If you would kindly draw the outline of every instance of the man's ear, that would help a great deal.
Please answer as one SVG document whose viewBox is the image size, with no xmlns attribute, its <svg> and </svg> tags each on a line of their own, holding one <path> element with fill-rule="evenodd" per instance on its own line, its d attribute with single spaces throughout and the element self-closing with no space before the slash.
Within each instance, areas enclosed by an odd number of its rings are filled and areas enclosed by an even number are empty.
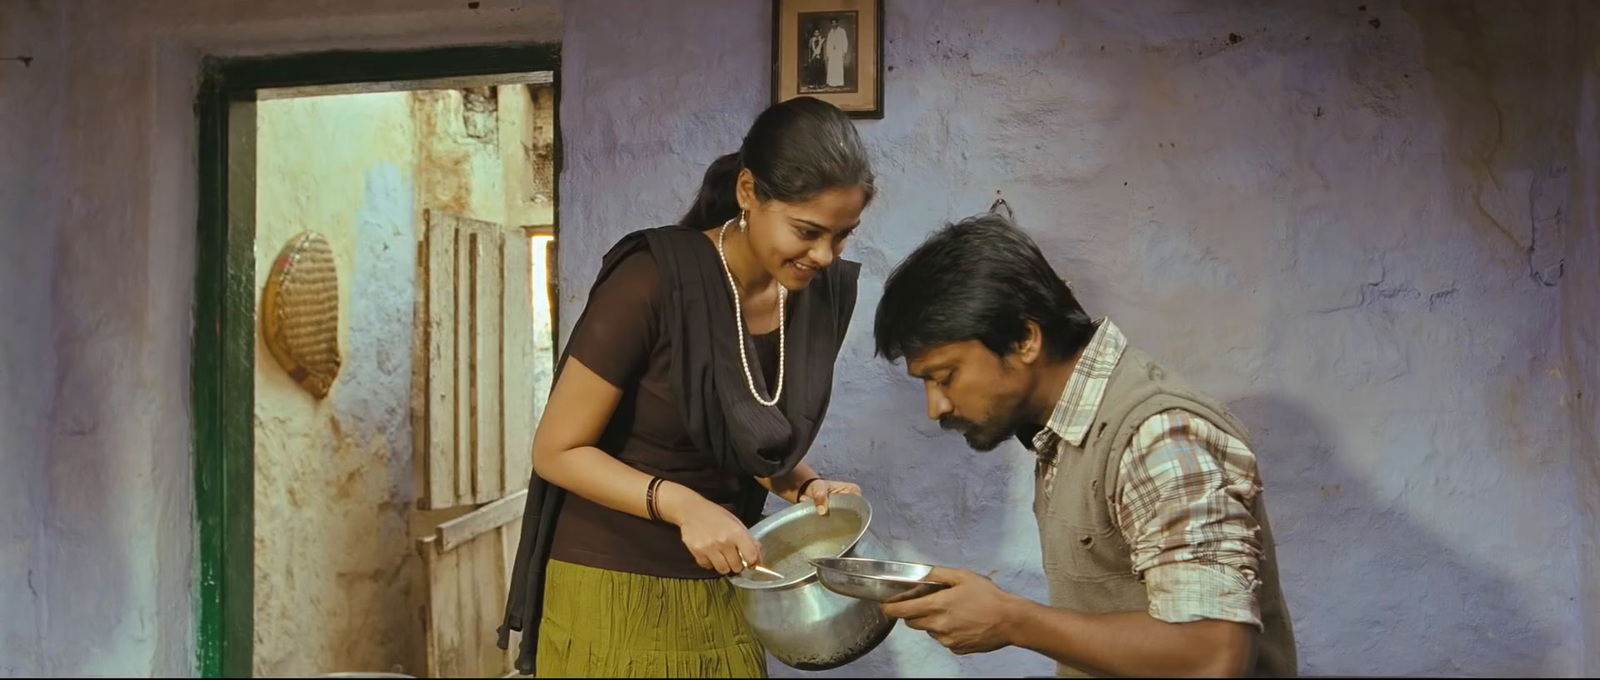
<svg viewBox="0 0 1600 680">
<path fill-rule="evenodd" d="M 1027 334 L 1022 340 L 1015 345 L 1013 351 L 1021 362 L 1025 364 L 1031 364 L 1038 360 L 1044 353 L 1042 329 L 1037 322 L 1030 320 L 1026 322 Z"/>
<path fill-rule="evenodd" d="M 990 207 L 989 212 L 1000 216 L 1004 218 L 1009 222 L 1014 222 L 1014 218 L 1010 208 L 1003 198 L 998 198 Z"/>
</svg>

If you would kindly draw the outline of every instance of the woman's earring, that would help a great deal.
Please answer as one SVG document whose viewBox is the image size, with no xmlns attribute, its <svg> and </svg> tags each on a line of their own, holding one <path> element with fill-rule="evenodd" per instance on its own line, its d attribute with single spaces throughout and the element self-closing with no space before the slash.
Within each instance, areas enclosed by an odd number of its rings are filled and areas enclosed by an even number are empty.
<svg viewBox="0 0 1600 680">
<path fill-rule="evenodd" d="M 739 220 L 739 227 L 742 233 L 748 229 L 748 223 L 747 219 L 748 211 L 744 210 L 741 210 Z"/>
</svg>

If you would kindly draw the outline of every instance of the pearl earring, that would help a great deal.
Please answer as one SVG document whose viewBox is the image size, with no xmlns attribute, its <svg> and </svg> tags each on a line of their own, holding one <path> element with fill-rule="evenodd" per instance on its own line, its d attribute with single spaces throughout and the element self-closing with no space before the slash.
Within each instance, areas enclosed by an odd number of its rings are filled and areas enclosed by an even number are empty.
<svg viewBox="0 0 1600 680">
<path fill-rule="evenodd" d="M 738 224 L 741 232 L 746 231 L 748 227 L 748 223 L 747 219 L 748 211 L 741 210 Z"/>
</svg>

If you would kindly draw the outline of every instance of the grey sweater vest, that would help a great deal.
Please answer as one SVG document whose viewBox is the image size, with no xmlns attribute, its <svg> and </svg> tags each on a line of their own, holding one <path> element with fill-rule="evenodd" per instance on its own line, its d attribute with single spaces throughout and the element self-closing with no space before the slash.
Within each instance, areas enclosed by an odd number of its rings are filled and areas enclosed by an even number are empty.
<svg viewBox="0 0 1600 680">
<path fill-rule="evenodd" d="M 1195 414 L 1249 445 L 1245 427 L 1220 404 L 1190 389 L 1181 378 L 1166 371 L 1140 351 L 1128 348 L 1111 374 L 1104 398 L 1081 451 L 1066 450 L 1059 456 L 1053 490 L 1046 494 L 1042 475 L 1036 482 L 1034 509 L 1039 527 L 1044 566 L 1053 607 L 1098 614 L 1149 610 L 1145 584 L 1133 573 L 1131 549 L 1112 520 L 1111 499 L 1118 486 L 1121 455 L 1142 423 L 1153 415 L 1175 407 Z M 1259 677 L 1296 677 L 1297 655 L 1290 617 L 1280 589 L 1274 544 L 1263 498 L 1256 496 L 1252 514 L 1258 522 L 1263 554 L 1257 575 L 1260 583 L 1258 592 L 1263 630 L 1256 638 L 1257 655 L 1252 674 Z M 1062 664 L 1057 667 L 1060 677 L 1087 676 L 1088 672 Z"/>
</svg>

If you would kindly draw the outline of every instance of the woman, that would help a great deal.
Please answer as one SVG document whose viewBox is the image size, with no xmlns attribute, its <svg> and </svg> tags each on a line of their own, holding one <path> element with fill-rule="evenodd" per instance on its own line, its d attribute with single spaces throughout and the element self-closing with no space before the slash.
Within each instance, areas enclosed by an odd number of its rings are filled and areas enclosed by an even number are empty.
<svg viewBox="0 0 1600 680">
<path fill-rule="evenodd" d="M 837 259 L 874 193 L 872 170 L 853 124 L 839 109 L 814 98 L 798 98 L 774 105 L 756 119 L 738 152 L 721 157 L 708 168 L 696 200 L 679 224 L 636 232 L 622 239 L 608 254 L 568 344 L 533 444 L 535 472 L 501 645 L 505 649 L 509 630 L 524 630 L 518 670 L 544 676 L 668 677 L 766 677 L 766 655 L 738 612 L 730 583 L 720 577 L 762 562 L 761 548 L 746 528 L 758 520 L 768 492 L 792 502 L 815 502 L 822 513 L 831 493 L 860 493 L 854 484 L 822 479 L 802 461 L 828 408 L 833 365 L 853 312 L 859 264 Z"/>
<path fill-rule="evenodd" d="M 826 69 L 823 52 L 824 40 L 820 28 L 813 27 L 808 42 L 808 51 L 804 66 L 806 76 L 800 85 L 808 87 L 821 87 L 825 81 Z"/>
</svg>

